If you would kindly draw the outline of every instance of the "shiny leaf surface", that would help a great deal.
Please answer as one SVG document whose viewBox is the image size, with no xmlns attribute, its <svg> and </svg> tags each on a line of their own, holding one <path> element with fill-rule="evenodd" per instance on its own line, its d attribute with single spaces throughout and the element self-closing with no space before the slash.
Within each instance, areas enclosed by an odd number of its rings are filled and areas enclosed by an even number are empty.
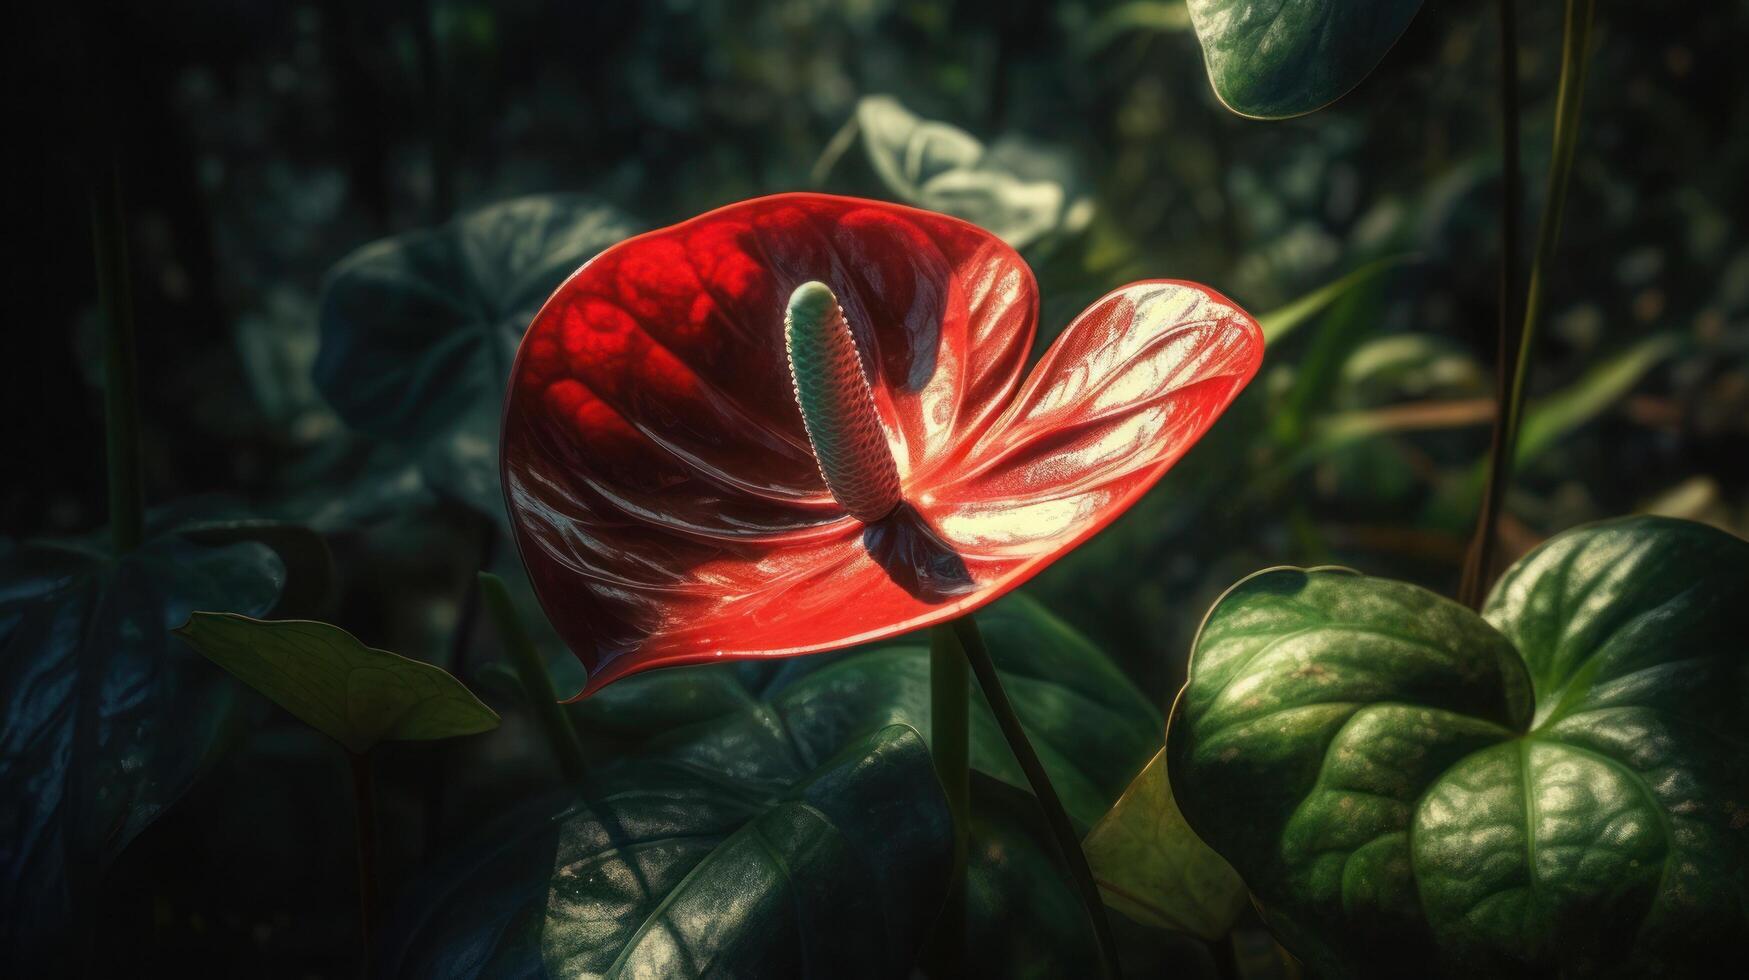
<svg viewBox="0 0 1749 980">
<path fill-rule="evenodd" d="M 1580 528 L 1549 541 L 1506 573 L 1481 616 L 1414 586 L 1330 570 L 1271 570 L 1246 579 L 1216 603 L 1196 644 L 1188 683 L 1167 735 L 1171 783 L 1187 819 L 1244 877 L 1282 941 L 1319 971 L 1360 976 L 1423 962 L 1454 976 L 1691 974 L 1730 951 L 1749 927 L 1743 896 L 1749 881 L 1749 775 L 1740 754 L 1749 732 L 1749 544 L 1703 525 L 1660 518 L 1630 518 Z"/>
<path fill-rule="evenodd" d="M 169 636 L 197 608 L 224 608 L 260 615 L 276 608 L 295 582 L 306 597 L 325 589 L 326 553 L 317 537 L 301 529 L 269 523 L 229 521 L 189 523 L 161 514 L 153 519 L 146 543 L 119 561 L 108 556 L 106 535 L 63 541 L 0 545 L 0 695 L 5 697 L 0 749 L 0 949 L 8 962 L 46 968 L 67 953 L 64 930 L 106 868 L 136 836 L 188 789 L 203 768 L 231 716 L 236 689 Z"/>
<path fill-rule="evenodd" d="M 321 347 L 313 370 L 317 387 L 351 427 L 412 448 L 431 484 L 494 518 L 503 511 L 496 465 L 500 413 L 510 367 L 523 332 L 545 299 L 578 265 L 633 231 L 630 221 L 606 205 L 578 196 L 535 196 L 516 199 L 464 214 L 441 228 L 423 230 L 369 244 L 340 262 L 329 274 L 321 301 Z"/>
<path fill-rule="evenodd" d="M 1245 905 L 1245 887 L 1237 873 L 1190 829 L 1171 795 L 1164 750 L 1153 758 L 1114 806 L 1089 833 L 1082 845 L 1106 903 L 1138 922 L 1163 929 L 1187 933 L 1213 943 L 1223 938 L 1233 927 Z"/>
<path fill-rule="evenodd" d="M 1237 114 L 1266 119 L 1284 118 L 1311 112 L 1340 98 L 1368 76 L 1406 29 L 1421 5 L 1421 0 L 1187 0 L 1191 19 L 1202 45 L 1210 78 L 1219 99 Z"/>
<path fill-rule="evenodd" d="M 586 742 L 635 765 L 678 764 L 689 770 L 725 773 L 744 785 L 775 791 L 794 778 L 795 758 L 809 765 L 870 731 L 895 723 L 930 732 L 929 655 L 926 646 L 906 645 L 847 651 L 768 664 L 740 663 L 665 670 L 630 678 L 571 708 Z M 978 623 L 1011 698 L 1072 819 L 1084 830 L 1099 820 L 1159 743 L 1163 720 L 1155 707 L 1100 650 L 1024 594 L 1013 594 L 977 613 Z M 1055 853 L 1043 816 L 982 698 L 974 695 L 970 743 L 973 784 L 972 849 L 968 856 L 968 895 L 976 976 L 1043 977 L 1074 975 L 1088 968 L 1098 955 L 1078 898 Z"/>
<path fill-rule="evenodd" d="M 1163 281 L 1136 283 L 1104 297 L 1075 320 L 1022 384 L 1021 373 L 1036 323 L 1036 293 L 1030 273 L 1010 248 L 979 229 L 942 215 L 852 199 L 795 193 L 738 204 L 616 245 L 571 277 L 535 319 L 518 357 L 505 417 L 504 477 L 520 552 L 550 619 L 590 671 L 587 694 L 622 676 L 652 667 L 816 652 L 897 635 L 973 610 L 1020 584 L 1123 512 L 1199 438 L 1257 369 L 1262 343 L 1254 320 L 1200 285 Z M 908 505 L 866 527 L 843 513 L 822 485 L 791 391 L 781 332 L 783 304 L 796 285 L 817 278 L 837 294 L 862 351 Z"/>
<path fill-rule="evenodd" d="M 701 667 L 659 672 L 631 679 L 575 706 L 573 715 L 591 743 L 618 739 L 632 744 L 626 751 L 660 756 L 762 782 L 780 782 L 790 774 L 741 762 L 748 744 L 794 742 L 805 759 L 829 754 L 855 736 L 894 722 L 930 733 L 928 649 L 919 643 L 797 659 L 770 666 Z M 977 621 L 1013 702 L 1070 815 L 1086 828 L 1100 818 L 1157 746 L 1163 725 L 1159 712 L 1108 657 L 1030 598 L 1016 593 L 977 613 Z M 982 697 L 975 697 L 971 719 L 971 761 L 973 768 L 1019 789 L 1028 787 Z M 757 762 L 794 754 L 774 750 L 751 755 Z"/>
<path fill-rule="evenodd" d="M 498 716 L 460 682 L 439 667 L 364 645 L 344 629 L 324 623 L 300 620 L 264 621 L 229 613 L 196 612 L 175 632 L 194 649 L 292 714 L 342 744 L 350 753 L 364 753 L 382 740 L 431 740 L 490 731 L 498 726 Z"/>
<path fill-rule="evenodd" d="M 412 893 L 417 898 L 394 930 L 386 975 L 424 978 L 793 976 L 880 977 L 905 975 L 945 895 L 952 850 L 951 820 L 924 741 L 912 730 L 897 725 L 874 732 L 812 766 L 778 755 L 769 765 L 789 771 L 788 787 L 765 796 L 719 774 L 683 767 L 640 767 L 616 786 L 612 776 L 591 796 L 534 804 L 515 816 Z"/>
</svg>

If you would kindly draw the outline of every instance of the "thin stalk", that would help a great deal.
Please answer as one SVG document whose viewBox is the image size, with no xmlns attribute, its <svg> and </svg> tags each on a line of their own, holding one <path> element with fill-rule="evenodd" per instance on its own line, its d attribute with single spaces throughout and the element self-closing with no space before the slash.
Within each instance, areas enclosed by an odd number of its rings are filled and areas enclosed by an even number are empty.
<svg viewBox="0 0 1749 980">
<path fill-rule="evenodd" d="M 137 387 L 137 364 L 125 225 L 119 171 L 113 173 L 109 187 L 94 194 L 92 204 L 92 228 L 99 297 L 105 331 L 105 410 L 109 516 L 114 554 L 120 556 L 131 552 L 142 540 L 144 511 Z"/>
<path fill-rule="evenodd" d="M 571 722 L 560 704 L 550 677 L 531 638 L 516 613 L 509 592 L 501 578 L 489 572 L 479 572 L 478 577 L 479 593 L 500 634 L 501 640 L 521 681 L 523 689 L 533 708 L 559 767 L 567 779 L 575 782 L 583 777 L 587 769 L 581 743 Z"/>
<path fill-rule="evenodd" d="M 1098 887 L 1080 845 L 1080 841 L 1040 759 L 1030 744 L 1015 710 L 1005 691 L 976 624 L 971 616 L 960 616 L 950 623 L 1006 740 L 1040 804 L 1060 856 L 1070 871 L 1098 944 L 1103 974 L 1115 978 L 1121 973 L 1115 942 Z"/>
<path fill-rule="evenodd" d="M 1466 604 L 1479 607 L 1490 580 L 1496 534 L 1512 472 L 1538 330 L 1546 302 L 1546 278 L 1554 262 L 1576 150 L 1596 0 L 1567 0 L 1552 153 L 1545 204 L 1540 219 L 1521 325 L 1509 343 L 1503 319 L 1498 389 L 1499 407 L 1489 461 L 1487 486 L 1459 597 Z M 1502 44 L 1511 44 L 1502 57 L 1514 66 L 1509 75 L 1503 68 L 1503 85 L 1515 83 L 1516 26 L 1513 0 L 1502 0 Z M 1516 162 L 1517 99 L 1503 97 L 1503 108 L 1511 102 L 1509 164 Z M 1510 315 L 1511 271 L 1503 266 L 1503 316 Z M 1514 239 L 1517 221 L 1515 205 L 1509 218 Z"/>
<path fill-rule="evenodd" d="M 1214 961 L 1216 976 L 1222 980 L 1243 980 L 1244 973 L 1240 966 L 1236 941 L 1237 931 L 1230 930 L 1226 935 L 1209 943 L 1210 951 Z"/>
<path fill-rule="evenodd" d="M 948 896 L 937 924 L 932 957 L 933 973 L 944 977 L 963 976 L 967 937 L 967 913 L 964 876 L 970 820 L 969 715 L 969 676 L 966 655 L 952 627 L 944 624 L 932 628 L 930 649 L 931 713 L 931 749 L 936 771 L 942 784 L 954 825 L 954 858 Z"/>
<path fill-rule="evenodd" d="M 361 976 L 369 980 L 373 972 L 372 961 L 375 913 L 377 901 L 377 857 L 375 809 L 370 757 L 367 753 L 349 753 L 354 791 L 360 921 L 362 946 Z"/>
</svg>

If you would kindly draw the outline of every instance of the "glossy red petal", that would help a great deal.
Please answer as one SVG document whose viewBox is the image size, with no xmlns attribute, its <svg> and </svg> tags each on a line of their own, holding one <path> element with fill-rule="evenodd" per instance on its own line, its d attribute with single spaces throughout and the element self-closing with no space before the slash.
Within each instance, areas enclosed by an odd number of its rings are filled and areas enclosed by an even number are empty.
<svg viewBox="0 0 1749 980">
<path fill-rule="evenodd" d="M 1036 367 L 1007 413 L 970 448 L 953 475 L 914 499 L 920 511 L 981 584 L 1003 591 L 1014 586 L 1112 521 L 1147 490 L 1206 432 L 1258 369 L 1264 348 L 1257 322 L 1220 294 L 1191 282 L 1149 281 L 1129 285 L 1103 297 L 1075 320 Z"/>
<path fill-rule="evenodd" d="M 590 670 L 590 690 L 628 672 L 669 663 L 837 646 L 859 627 L 801 615 L 800 610 L 855 604 L 857 622 L 893 614 L 878 602 L 861 603 L 854 583 L 872 568 L 860 525 L 845 517 L 823 488 L 791 392 L 782 334 L 783 305 L 794 287 L 808 280 L 826 281 L 842 303 L 874 381 L 877 404 L 907 487 L 935 482 L 992 423 L 1015 391 L 1036 323 L 1036 287 L 1023 261 L 998 239 L 957 219 L 897 206 L 810 193 L 748 201 L 618 244 L 584 266 L 550 299 L 526 333 L 513 371 L 503 431 L 503 476 L 518 545 L 548 616 Z"/>
</svg>

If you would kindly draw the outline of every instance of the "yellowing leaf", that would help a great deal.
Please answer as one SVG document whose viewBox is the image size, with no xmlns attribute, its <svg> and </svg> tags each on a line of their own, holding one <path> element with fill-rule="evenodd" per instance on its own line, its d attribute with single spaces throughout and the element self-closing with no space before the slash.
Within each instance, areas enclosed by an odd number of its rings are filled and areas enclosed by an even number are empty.
<svg viewBox="0 0 1749 980">
<path fill-rule="evenodd" d="M 1084 841 L 1083 847 L 1106 904 L 1140 923 L 1213 941 L 1227 934 L 1244 908 L 1246 891 L 1237 873 L 1190 829 L 1172 798 L 1163 750 L 1156 755 Z"/>
</svg>

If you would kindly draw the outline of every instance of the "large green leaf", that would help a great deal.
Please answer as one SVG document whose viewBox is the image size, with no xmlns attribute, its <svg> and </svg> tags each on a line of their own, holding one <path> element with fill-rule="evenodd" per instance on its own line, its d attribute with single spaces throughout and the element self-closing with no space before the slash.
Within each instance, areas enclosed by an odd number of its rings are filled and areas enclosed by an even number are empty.
<svg viewBox="0 0 1749 980">
<path fill-rule="evenodd" d="M 1217 96 L 1237 114 L 1258 118 L 1285 118 L 1311 112 L 1336 100 L 1360 83 L 1376 67 L 1409 24 L 1421 5 L 1421 0 L 1187 0 L 1191 19 L 1203 48 L 1209 75 Z"/>
<path fill-rule="evenodd" d="M 834 752 L 849 739 L 889 724 L 903 724 L 930 733 L 928 648 L 922 643 L 792 658 L 771 669 L 681 668 L 621 681 L 575 707 L 573 715 L 586 733 L 645 742 L 640 750 L 755 779 L 772 778 L 740 761 L 748 743 L 794 740 L 805 760 Z M 1085 828 L 1097 822 L 1159 746 L 1163 722 L 1157 709 L 1103 653 L 1032 599 L 1016 593 L 976 614 L 990 652 L 1025 727 L 1071 817 Z M 976 696 L 971 721 L 972 767 L 1018 788 L 1028 786 L 983 699 Z"/>
<path fill-rule="evenodd" d="M 318 388 L 351 427 L 414 449 L 432 485 L 494 517 L 503 513 L 497 470 L 498 427 L 506 383 L 520 337 L 544 301 L 565 278 L 601 250 L 633 233 L 632 223 L 614 209 L 582 196 L 523 197 L 464 214 L 446 225 L 372 243 L 343 260 L 329 274 L 321 302 L 321 347 L 313 370 Z"/>
<path fill-rule="evenodd" d="M 593 793 L 537 803 L 507 821 L 413 892 L 415 903 L 394 927 L 385 975 L 425 978 L 507 977 L 904 976 L 940 907 L 952 861 L 952 821 L 923 740 L 912 730 L 896 725 L 860 738 L 813 766 L 781 753 L 766 759 L 767 746 L 747 746 L 747 758 L 768 772 L 788 771 L 788 785 L 769 794 L 722 773 L 649 762 L 603 777 Z"/>
<path fill-rule="evenodd" d="M 1455 976 L 1690 973 L 1732 950 L 1749 928 L 1749 652 L 1749 544 L 1703 525 L 1661 518 L 1630 518 L 1580 528 L 1547 542 L 1507 572 L 1481 616 L 1415 586 L 1326 569 L 1265 571 L 1242 582 L 1216 604 L 1195 644 L 1189 681 L 1172 714 L 1167 747 L 1173 791 L 1192 827 L 1241 872 L 1282 941 L 1321 972 L 1357 976 L 1429 966 Z"/>
<path fill-rule="evenodd" d="M 256 615 L 322 594 L 327 553 L 314 534 L 285 525 L 236 521 L 193 523 L 159 513 L 141 547 L 119 560 L 108 556 L 105 534 L 67 541 L 0 543 L 0 694 L 5 700 L 0 742 L 0 952 L 7 961 L 48 969 L 69 951 L 66 929 L 110 863 L 157 815 L 180 798 L 202 770 L 231 717 L 236 687 L 171 640 L 169 632 L 197 608 L 230 609 Z"/>
<path fill-rule="evenodd" d="M 1172 796 L 1162 749 L 1088 835 L 1082 846 L 1106 903 L 1140 923 L 1195 936 L 1207 941 L 1218 941 L 1232 929 L 1245 905 L 1245 888 L 1237 873 L 1190 829 Z"/>
<path fill-rule="evenodd" d="M 298 620 L 264 621 L 232 613 L 195 612 L 176 632 L 196 650 L 309 725 L 341 743 L 350 753 L 364 753 L 383 740 L 431 740 L 490 731 L 498 726 L 499 717 L 459 681 L 439 667 L 364 645 L 344 629 L 320 622 Z"/>
<path fill-rule="evenodd" d="M 923 645 L 903 645 L 793 658 L 772 665 L 738 664 L 657 671 L 619 682 L 572 708 L 587 743 L 644 761 L 726 774 L 739 784 L 774 792 L 794 777 L 796 766 L 810 766 L 871 731 L 893 723 L 930 731 L 929 654 Z M 1164 724 L 1158 711 L 1111 661 L 1073 630 L 1026 596 L 1017 593 L 975 614 L 989 649 L 1024 725 L 1072 819 L 1084 830 L 1098 821 L 1159 746 Z M 968 905 L 976 976 L 1051 977 L 1086 973 L 1098 956 L 1087 921 L 1024 778 L 983 700 L 975 695 L 970 729 L 973 784 L 972 844 L 968 857 Z"/>
</svg>

